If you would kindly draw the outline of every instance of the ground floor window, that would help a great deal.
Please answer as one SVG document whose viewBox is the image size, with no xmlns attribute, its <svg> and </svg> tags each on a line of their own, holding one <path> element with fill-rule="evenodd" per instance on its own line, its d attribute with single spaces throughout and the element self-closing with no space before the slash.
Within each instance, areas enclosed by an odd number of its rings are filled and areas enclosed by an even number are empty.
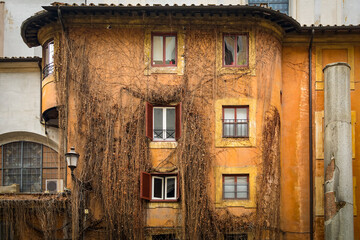
<svg viewBox="0 0 360 240">
<path fill-rule="evenodd" d="M 1 185 L 6 186 L 14 184 L 19 184 L 21 192 L 41 192 L 46 190 L 50 179 L 58 181 L 60 183 L 65 175 L 65 161 L 61 161 L 59 162 L 57 152 L 50 148 L 39 143 L 23 141 L 19 141 L 6 144 L 0 146 L 0 160 L 1 164 L 0 169 L 0 176 Z M 56 190 L 61 190 L 57 188 Z"/>
<path fill-rule="evenodd" d="M 248 235 L 245 233 L 241 233 L 243 234 L 225 234 L 224 236 L 224 240 L 248 240 Z"/>
<path fill-rule="evenodd" d="M 177 240 L 177 237 L 176 239 L 175 234 L 158 234 L 156 235 L 152 235 L 152 240 Z"/>
</svg>

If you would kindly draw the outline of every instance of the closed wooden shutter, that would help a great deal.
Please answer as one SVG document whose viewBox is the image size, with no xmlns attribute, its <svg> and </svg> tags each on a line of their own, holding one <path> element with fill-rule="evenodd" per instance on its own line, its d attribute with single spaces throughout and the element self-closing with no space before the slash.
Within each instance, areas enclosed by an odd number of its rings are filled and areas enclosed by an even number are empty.
<svg viewBox="0 0 360 240">
<path fill-rule="evenodd" d="M 146 119 L 145 117 L 146 124 L 145 122 L 146 128 L 146 136 L 151 140 L 153 140 L 153 105 L 147 102 L 146 105 Z"/>
<path fill-rule="evenodd" d="M 140 196 L 142 199 L 151 200 L 151 174 L 145 172 L 141 172 L 140 181 Z"/>
<path fill-rule="evenodd" d="M 175 127 L 176 125 L 175 138 L 176 140 L 180 139 L 181 135 L 181 121 L 182 117 L 181 115 L 182 109 L 182 105 L 180 102 L 177 106 L 176 104 L 176 120 Z"/>
</svg>

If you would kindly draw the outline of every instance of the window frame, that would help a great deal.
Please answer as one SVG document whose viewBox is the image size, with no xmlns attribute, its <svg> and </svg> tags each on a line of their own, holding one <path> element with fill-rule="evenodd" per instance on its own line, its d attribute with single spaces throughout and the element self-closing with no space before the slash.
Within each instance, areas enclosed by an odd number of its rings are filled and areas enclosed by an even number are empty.
<svg viewBox="0 0 360 240">
<path fill-rule="evenodd" d="M 177 33 L 167 33 L 153 32 L 155 33 L 151 33 L 151 66 L 154 67 L 177 67 L 178 62 L 178 58 L 177 54 L 178 48 L 177 41 L 178 41 L 177 37 Z M 154 53 L 154 36 L 159 36 L 163 37 L 163 64 L 154 64 L 154 59 L 153 61 Z M 174 36 L 175 38 L 175 64 L 166 64 L 166 37 L 172 37 Z"/>
<path fill-rule="evenodd" d="M 222 106 L 222 137 L 225 138 L 249 138 L 250 133 L 250 129 L 249 112 L 249 106 L 247 105 L 240 105 L 238 106 L 234 105 L 230 105 L 228 106 Z M 247 112 L 247 119 L 246 123 L 239 123 L 242 124 L 247 125 L 247 135 L 245 136 L 236 136 L 235 134 L 232 136 L 225 136 L 224 132 L 225 128 L 224 129 L 225 121 L 224 123 L 225 118 L 224 113 L 224 109 L 226 109 L 227 108 L 233 108 L 234 110 L 234 118 L 235 118 L 233 123 L 226 123 L 229 124 L 234 124 L 234 132 L 236 133 L 237 124 L 239 124 L 236 122 L 237 118 L 237 108 L 246 108 Z"/>
<path fill-rule="evenodd" d="M 148 102 L 146 102 L 145 109 L 145 117 L 146 137 L 148 137 L 151 141 L 156 142 L 176 142 L 181 136 L 181 128 L 182 108 L 182 104 L 181 102 L 175 105 L 154 105 Z M 175 108 L 175 138 L 167 139 L 155 139 L 154 136 L 154 108 Z M 164 117 L 164 112 L 163 115 Z"/>
<path fill-rule="evenodd" d="M 43 77 L 42 78 L 43 80 L 49 76 L 50 75 L 54 73 L 54 58 L 55 52 L 54 39 L 50 39 L 44 43 L 42 47 L 43 61 L 43 66 L 42 73 Z M 51 52 L 49 46 L 52 46 L 52 55 L 50 58 L 50 54 Z M 48 59 L 52 60 L 47 63 L 46 63 Z M 49 53 L 48 51 L 49 49 Z"/>
<path fill-rule="evenodd" d="M 177 202 L 179 198 L 179 174 L 177 173 L 153 173 L 141 172 L 140 179 L 140 198 L 143 199 L 147 200 L 151 202 Z M 167 198 L 166 195 L 167 187 L 166 183 L 168 178 L 174 178 L 175 180 L 175 197 L 173 198 Z M 154 183 L 153 179 L 156 179 L 162 179 L 162 198 L 154 198 Z"/>
<path fill-rule="evenodd" d="M 250 178 L 249 174 L 222 174 L 222 180 L 223 188 L 222 199 L 225 200 L 249 200 L 250 198 L 250 185 L 249 178 Z M 237 181 L 237 177 L 246 177 L 247 179 L 247 198 L 238 198 L 237 196 L 238 192 L 236 186 Z M 224 183 L 225 177 L 234 177 L 234 184 L 235 192 L 234 190 L 235 196 L 234 198 L 225 198 L 225 185 L 224 187 L 225 181 Z"/>
<path fill-rule="evenodd" d="M 38 193 L 45 192 L 46 186 L 46 180 L 51 179 L 58 179 L 57 176 L 50 178 L 45 176 L 52 175 L 50 172 L 44 174 L 44 170 L 57 170 L 59 167 L 62 168 L 61 166 L 44 166 L 51 162 L 47 161 L 45 155 L 53 153 L 46 149 L 51 149 L 54 153 L 58 154 L 54 149 L 41 143 L 30 141 L 14 141 L 12 142 L 5 143 L 0 146 L 0 153 L 1 151 L 0 160 L 1 182 L 0 186 L 9 186 L 4 184 L 4 180 L 5 176 L 4 171 L 8 169 L 18 169 L 21 171 L 18 175 L 20 178 L 20 193 Z M 39 167 L 24 167 L 24 159 L 29 158 L 29 156 L 25 156 L 24 153 L 27 149 L 24 149 L 24 143 L 31 143 L 40 145 L 41 148 L 40 161 Z M 8 144 L 14 144 L 16 143 L 20 144 L 20 154 L 19 152 L 20 157 L 19 161 L 20 163 L 20 167 L 5 167 L 4 160 L 4 146 Z M 40 179 L 39 178 L 40 187 L 40 191 L 23 191 L 24 187 L 23 176 L 27 174 L 23 171 L 27 169 L 39 169 Z M 58 178 L 65 180 L 66 168 L 64 164 L 63 170 L 64 168 L 63 178 Z M 38 182 L 31 182 L 26 184 L 32 185 Z M 55 163 L 57 164 L 57 160 Z M 45 165 L 44 163 L 45 160 Z"/>
<path fill-rule="evenodd" d="M 227 68 L 249 68 L 249 60 L 250 62 L 249 53 L 250 49 L 249 40 L 249 33 L 223 33 L 222 40 L 222 67 Z M 227 37 L 228 36 L 235 36 L 235 43 L 237 43 L 238 36 L 246 36 L 247 40 L 247 52 L 246 56 L 247 64 L 243 65 L 237 65 L 237 60 L 238 62 L 237 55 L 237 51 L 234 51 L 235 55 L 234 57 L 235 61 L 236 62 L 232 65 L 226 65 L 225 62 L 225 37 Z"/>
<path fill-rule="evenodd" d="M 155 109 L 163 109 L 162 119 L 163 121 L 163 130 L 162 128 L 163 134 L 163 138 L 155 138 L 154 134 L 153 137 L 153 141 L 170 141 L 172 142 L 176 140 L 176 138 L 174 135 L 174 138 L 167 138 L 167 130 L 168 132 L 167 123 L 167 115 L 166 113 L 168 109 L 174 109 L 175 111 L 175 119 L 174 126 L 175 124 L 174 134 L 175 136 L 176 134 L 176 107 L 174 106 L 163 106 L 165 107 L 158 106 L 154 106 L 153 109 L 153 135 L 156 130 L 155 129 L 155 123 L 154 119 L 155 115 L 154 113 Z M 165 135 L 164 133 L 165 131 Z"/>
<path fill-rule="evenodd" d="M 235 238 L 247 240 L 249 239 L 249 237 L 247 233 L 225 233 L 224 236 L 224 240 L 233 239 Z"/>
<path fill-rule="evenodd" d="M 271 7 L 273 10 L 281 12 L 281 13 L 289 15 L 289 9 L 290 3 L 289 5 L 289 0 L 287 0 L 287 3 L 283 3 L 279 2 L 282 0 L 275 1 L 263 0 L 255 0 L 251 2 L 251 0 L 248 0 L 248 5 L 251 6 L 262 6 L 264 3 L 269 8 Z M 274 5 L 280 5 L 282 4 L 287 4 L 287 10 L 286 12 L 280 11 L 280 9 L 275 7 L 274 9 Z"/>
</svg>

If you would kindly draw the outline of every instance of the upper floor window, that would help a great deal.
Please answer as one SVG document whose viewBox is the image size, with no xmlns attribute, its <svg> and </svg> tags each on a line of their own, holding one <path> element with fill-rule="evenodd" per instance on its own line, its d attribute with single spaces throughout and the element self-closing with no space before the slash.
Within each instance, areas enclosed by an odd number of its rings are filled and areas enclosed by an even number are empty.
<svg viewBox="0 0 360 240">
<path fill-rule="evenodd" d="M 237 67 L 244 67 L 249 65 L 249 46 L 248 35 L 244 34 L 239 35 L 229 34 L 224 34 L 223 45 L 223 65 L 226 67 L 230 66 Z"/>
<path fill-rule="evenodd" d="M 268 7 L 270 7 L 275 10 L 278 10 L 283 13 L 288 14 L 289 0 L 249 0 L 249 2 L 248 2 L 250 6 L 258 5 L 263 4 L 267 4 Z"/>
<path fill-rule="evenodd" d="M 249 199 L 249 175 L 247 174 L 242 174 L 240 175 L 223 175 L 223 198 L 226 199 Z"/>
<path fill-rule="evenodd" d="M 152 36 L 152 66 L 159 66 L 157 67 L 166 66 L 176 66 L 177 64 L 177 39 L 176 34 L 170 33 L 172 34 L 167 34 L 153 33 Z"/>
<path fill-rule="evenodd" d="M 49 41 L 44 45 L 43 50 L 44 65 L 43 72 L 43 78 L 47 78 L 46 77 L 54 72 L 54 41 Z"/>
<path fill-rule="evenodd" d="M 141 198 L 154 201 L 177 201 L 178 197 L 178 178 L 177 174 L 157 174 L 159 173 L 151 174 L 142 172 L 141 177 Z"/>
<path fill-rule="evenodd" d="M 147 102 L 146 109 L 146 133 L 147 137 L 154 141 L 174 141 L 180 138 L 181 132 L 181 104 L 174 106 L 165 106 L 167 107 L 159 106 L 154 106 Z"/>
<path fill-rule="evenodd" d="M 55 191 L 62 191 L 59 186 L 52 186 L 55 184 L 62 185 L 62 179 L 64 178 L 65 170 L 65 165 L 62 161 L 59 165 L 57 152 L 41 144 L 30 142 L 21 141 L 19 142 L 14 142 L 2 145 L 0 148 L 1 154 L 0 153 L 1 166 L 0 170 L 1 180 L 1 185 L 6 186 L 14 184 L 19 184 L 21 192 L 40 192 L 44 190 Z"/>
<path fill-rule="evenodd" d="M 249 107 L 247 106 L 224 106 L 223 109 L 223 137 L 248 137 L 249 135 Z"/>
</svg>

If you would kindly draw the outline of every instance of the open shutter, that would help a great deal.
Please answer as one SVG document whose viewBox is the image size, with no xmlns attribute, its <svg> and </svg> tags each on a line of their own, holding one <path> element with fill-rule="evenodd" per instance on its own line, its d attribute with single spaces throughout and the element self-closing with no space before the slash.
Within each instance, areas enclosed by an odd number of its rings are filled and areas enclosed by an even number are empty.
<svg viewBox="0 0 360 240">
<path fill-rule="evenodd" d="M 146 136 L 151 140 L 153 140 L 153 105 L 147 102 L 146 103 L 146 119 L 145 117 L 146 124 L 145 122 L 146 128 Z"/>
<path fill-rule="evenodd" d="M 182 116 L 181 115 L 182 109 L 182 105 L 180 102 L 177 106 L 176 104 L 176 118 L 175 129 L 176 127 L 175 132 L 175 138 L 176 140 L 180 139 L 181 135 L 181 120 Z"/>
<path fill-rule="evenodd" d="M 145 172 L 141 172 L 140 181 L 140 198 L 148 200 L 151 200 L 151 174 Z"/>
</svg>

